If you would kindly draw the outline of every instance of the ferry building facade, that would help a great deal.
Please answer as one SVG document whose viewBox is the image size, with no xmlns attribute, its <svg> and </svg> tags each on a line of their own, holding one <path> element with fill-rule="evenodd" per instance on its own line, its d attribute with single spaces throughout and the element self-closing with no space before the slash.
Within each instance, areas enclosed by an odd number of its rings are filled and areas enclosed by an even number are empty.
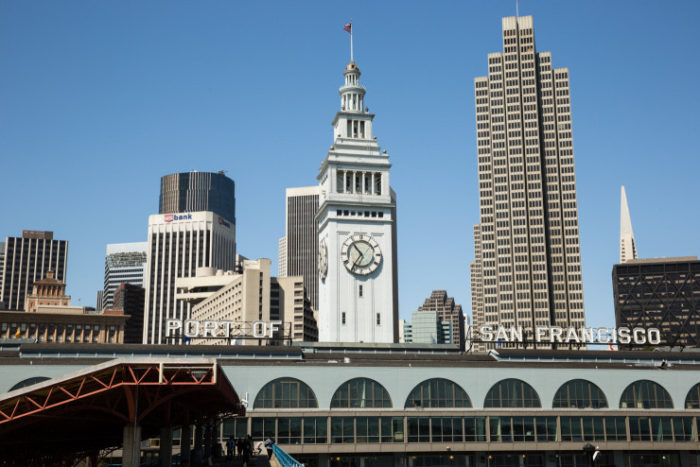
<svg viewBox="0 0 700 467">
<path fill-rule="evenodd" d="M 215 423 L 218 443 L 250 434 L 256 443 L 269 437 L 304 465 L 329 467 L 374 466 L 475 466 L 484 467 L 541 466 L 588 466 L 587 448 L 597 452 L 594 466 L 655 466 L 688 467 L 700 465 L 698 426 L 700 422 L 700 354 L 694 352 L 497 350 L 482 354 L 468 354 L 445 345 L 372 344 L 307 344 L 279 347 L 223 346 L 46 345 L 28 344 L 9 352 L 0 352 L 0 400 L 33 388 L 24 384 L 45 380 L 46 385 L 82 368 L 84 372 L 118 361 L 127 362 L 147 358 L 163 367 L 180 368 L 205 358 L 219 368 L 218 378 L 231 386 L 240 400 L 237 417 L 220 412 L 203 423 Z M 197 433 L 203 421 L 194 420 L 194 431 L 173 424 L 173 453 L 177 455 L 181 438 Z M 198 398 L 190 403 L 192 411 L 209 402 Z M 153 436 L 143 427 L 143 440 Z"/>
</svg>

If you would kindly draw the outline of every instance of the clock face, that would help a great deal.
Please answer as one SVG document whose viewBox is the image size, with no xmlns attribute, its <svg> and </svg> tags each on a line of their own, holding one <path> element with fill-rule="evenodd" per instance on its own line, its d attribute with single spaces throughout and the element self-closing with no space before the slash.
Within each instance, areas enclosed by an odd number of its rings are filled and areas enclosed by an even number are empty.
<svg viewBox="0 0 700 467">
<path fill-rule="evenodd" d="M 318 259 L 318 266 L 319 272 L 321 279 L 325 281 L 327 275 L 328 269 L 328 254 L 327 247 L 325 239 L 322 239 L 319 246 Z"/>
<path fill-rule="evenodd" d="M 352 273 L 358 275 L 368 275 L 375 271 L 381 263 L 382 259 L 381 251 L 377 242 L 370 235 L 364 234 L 356 234 L 347 238 L 343 244 L 341 250 L 341 257 L 346 268 Z"/>
</svg>

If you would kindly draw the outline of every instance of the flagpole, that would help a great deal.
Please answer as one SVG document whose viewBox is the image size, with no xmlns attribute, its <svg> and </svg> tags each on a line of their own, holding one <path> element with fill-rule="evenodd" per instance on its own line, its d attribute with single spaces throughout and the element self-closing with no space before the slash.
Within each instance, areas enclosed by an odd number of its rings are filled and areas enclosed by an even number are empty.
<svg viewBox="0 0 700 467">
<path fill-rule="evenodd" d="M 516 0 L 516 18 L 520 17 L 519 16 L 519 0 Z"/>
<path fill-rule="evenodd" d="M 351 62 L 355 61 L 354 60 L 353 53 L 353 38 L 352 23 L 352 19 L 350 22 L 350 40 Z"/>
</svg>

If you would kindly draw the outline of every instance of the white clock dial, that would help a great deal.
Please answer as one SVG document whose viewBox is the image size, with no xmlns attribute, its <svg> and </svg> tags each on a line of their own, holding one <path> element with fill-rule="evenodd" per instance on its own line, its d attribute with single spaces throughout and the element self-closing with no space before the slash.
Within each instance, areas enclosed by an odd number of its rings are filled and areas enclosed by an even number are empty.
<svg viewBox="0 0 700 467">
<path fill-rule="evenodd" d="M 377 242 L 370 235 L 364 234 L 356 234 L 347 238 L 343 244 L 341 250 L 341 258 L 346 268 L 352 273 L 358 275 L 368 275 L 375 271 L 381 263 L 382 259 L 381 251 Z"/>
</svg>

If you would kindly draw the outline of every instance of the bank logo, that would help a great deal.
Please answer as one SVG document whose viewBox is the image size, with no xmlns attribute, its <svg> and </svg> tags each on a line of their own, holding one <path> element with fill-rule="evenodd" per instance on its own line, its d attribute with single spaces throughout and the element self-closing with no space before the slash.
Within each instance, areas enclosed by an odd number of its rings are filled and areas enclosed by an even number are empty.
<svg viewBox="0 0 700 467">
<path fill-rule="evenodd" d="M 184 214 L 180 215 L 174 214 L 167 214 L 165 215 L 164 216 L 164 220 L 167 224 L 168 223 L 175 221 L 184 220 L 191 220 L 193 215 L 189 214 Z"/>
</svg>

